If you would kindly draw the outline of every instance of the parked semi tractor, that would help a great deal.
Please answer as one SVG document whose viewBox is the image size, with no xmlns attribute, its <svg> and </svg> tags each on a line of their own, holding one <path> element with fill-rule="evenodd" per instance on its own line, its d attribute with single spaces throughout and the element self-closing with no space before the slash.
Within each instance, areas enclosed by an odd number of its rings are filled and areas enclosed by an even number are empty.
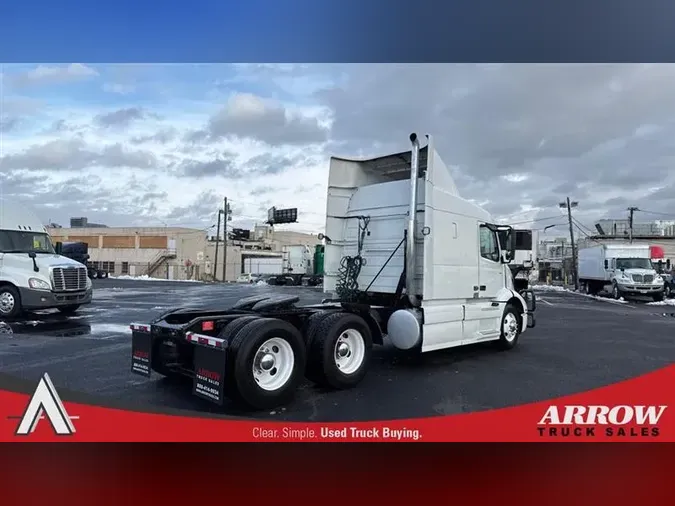
<svg viewBox="0 0 675 506">
<path fill-rule="evenodd" d="M 0 321 L 18 318 L 26 311 L 56 308 L 64 314 L 74 313 L 80 306 L 92 302 L 92 284 L 87 275 L 87 268 L 79 262 L 58 254 L 47 232 L 40 219 L 23 205 L 0 199 Z"/>
<path fill-rule="evenodd" d="M 174 309 L 147 323 L 132 323 L 131 372 L 148 377 L 153 371 L 165 376 L 184 375 L 193 378 L 192 393 L 199 397 L 222 405 L 226 396 L 255 409 L 269 408 L 289 402 L 304 377 L 321 386 L 334 389 L 355 388 L 368 372 L 374 346 L 389 341 L 395 348 L 410 353 L 430 353 L 437 350 L 490 341 L 506 351 L 516 346 L 523 331 L 535 325 L 535 296 L 531 290 L 516 291 L 508 264 L 513 256 L 513 232 L 511 227 L 495 225 L 490 213 L 460 197 L 450 173 L 436 151 L 432 137 L 421 150 L 417 135 L 411 134 L 412 150 L 368 160 L 330 159 L 325 233 L 319 238 L 325 242 L 324 291 L 327 296 L 320 304 L 300 306 L 298 296 L 265 294 L 242 299 L 226 310 Z"/>
<path fill-rule="evenodd" d="M 59 253 L 64 256 L 72 259 L 86 266 L 87 268 L 89 278 L 93 279 L 100 278 L 108 278 L 108 272 L 94 267 L 89 260 L 90 256 L 88 253 L 88 244 L 84 242 L 65 242 L 63 243 L 56 243 L 57 248 Z"/>
<path fill-rule="evenodd" d="M 650 247 L 646 245 L 624 244 L 604 244 L 578 250 L 578 265 L 580 289 L 584 292 L 591 294 L 596 294 L 605 291 L 612 294 L 613 298 L 620 299 L 625 296 L 640 295 L 652 297 L 656 302 L 664 299 L 664 280 L 654 269 L 651 262 Z"/>
</svg>

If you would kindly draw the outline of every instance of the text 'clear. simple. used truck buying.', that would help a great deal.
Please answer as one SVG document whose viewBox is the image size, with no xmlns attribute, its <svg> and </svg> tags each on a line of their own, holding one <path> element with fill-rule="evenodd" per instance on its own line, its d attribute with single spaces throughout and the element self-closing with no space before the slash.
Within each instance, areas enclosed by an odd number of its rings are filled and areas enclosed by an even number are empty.
<svg viewBox="0 0 675 506">
<path fill-rule="evenodd" d="M 320 304 L 297 307 L 298 296 L 269 295 L 245 298 L 227 310 L 176 309 L 165 313 L 150 323 L 132 323 L 132 372 L 149 377 L 152 370 L 163 375 L 185 375 L 193 378 L 192 394 L 222 405 L 226 396 L 258 410 L 273 407 L 289 402 L 304 377 L 321 386 L 337 389 L 354 387 L 366 376 L 373 347 L 388 341 L 402 351 L 422 353 L 492 340 L 502 349 L 514 348 L 522 332 L 534 325 L 535 296 L 531 290 L 516 291 L 508 264 L 513 254 L 512 228 L 495 225 L 488 212 L 460 197 L 450 173 L 435 150 L 433 138 L 428 137 L 428 145 L 421 149 L 416 134 L 411 134 L 412 150 L 368 160 L 350 160 L 334 157 L 330 159 L 325 236 L 324 291 L 331 296 Z M 500 244 L 500 234 L 508 244 Z"/>
<path fill-rule="evenodd" d="M 654 301 L 661 301 L 664 297 L 664 280 L 654 269 L 651 260 L 651 254 L 649 245 L 630 244 L 602 244 L 596 246 L 580 249 L 578 253 L 578 274 L 581 291 L 591 294 L 595 294 L 605 291 L 611 294 L 616 300 L 628 295 L 650 296 Z"/>
<path fill-rule="evenodd" d="M 38 217 L 18 203 L 0 199 L 0 321 L 18 318 L 26 311 L 56 308 L 63 313 L 70 314 L 74 312 L 82 305 L 90 303 L 92 298 L 92 284 L 87 274 L 87 267 L 74 260 L 58 254 L 44 226 Z"/>
</svg>

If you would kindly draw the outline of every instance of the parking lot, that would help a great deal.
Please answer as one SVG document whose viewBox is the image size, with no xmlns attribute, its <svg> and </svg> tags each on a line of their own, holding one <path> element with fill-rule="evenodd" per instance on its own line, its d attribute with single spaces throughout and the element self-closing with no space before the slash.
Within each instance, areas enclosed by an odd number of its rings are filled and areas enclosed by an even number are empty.
<svg viewBox="0 0 675 506">
<path fill-rule="evenodd" d="M 524 334 L 518 347 L 511 352 L 497 352 L 490 344 L 431 353 L 415 358 L 405 358 L 388 346 L 376 347 L 370 372 L 361 385 L 352 391 L 328 392 L 307 384 L 302 387 L 293 403 L 280 410 L 253 414 L 239 412 L 231 404 L 220 408 L 191 396 L 191 382 L 135 376 L 130 373 L 130 322 L 146 322 L 165 309 L 178 306 L 224 307 L 254 293 L 281 292 L 299 294 L 302 303 L 317 303 L 324 297 L 320 290 L 309 288 L 206 284 L 182 282 L 104 279 L 95 281 L 94 303 L 80 310 L 77 317 L 68 320 L 48 315 L 35 315 L 26 323 L 0 327 L 0 372 L 35 382 L 47 371 L 58 388 L 80 393 L 79 400 L 106 405 L 147 410 L 184 409 L 241 416 L 253 416 L 288 420 L 335 421 L 390 419 L 460 413 L 516 405 L 583 391 L 633 377 L 671 364 L 675 359 L 675 306 L 616 301 L 551 290 L 538 292 L 537 326 Z"/>
</svg>

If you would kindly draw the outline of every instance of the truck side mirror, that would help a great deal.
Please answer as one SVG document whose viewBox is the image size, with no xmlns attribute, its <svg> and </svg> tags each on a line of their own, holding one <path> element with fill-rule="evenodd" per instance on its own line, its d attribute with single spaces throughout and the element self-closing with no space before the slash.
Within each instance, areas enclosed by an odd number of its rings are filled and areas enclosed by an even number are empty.
<svg viewBox="0 0 675 506">
<path fill-rule="evenodd" d="M 55 245 L 55 250 L 56 254 L 61 255 L 63 243 L 61 242 L 56 242 Z"/>
</svg>

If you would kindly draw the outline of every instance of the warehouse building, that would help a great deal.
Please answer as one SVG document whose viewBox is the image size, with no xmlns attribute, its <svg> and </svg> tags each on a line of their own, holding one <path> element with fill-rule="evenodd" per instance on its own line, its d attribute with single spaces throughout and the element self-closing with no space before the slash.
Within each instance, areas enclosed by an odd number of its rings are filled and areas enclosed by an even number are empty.
<svg viewBox="0 0 675 506">
<path fill-rule="evenodd" d="M 47 228 L 54 242 L 83 242 L 88 244 L 91 263 L 114 276 L 127 275 L 182 280 L 204 280 L 223 279 L 223 265 L 226 261 L 226 281 L 233 281 L 244 272 L 264 273 L 276 273 L 282 263 L 284 246 L 300 244 L 312 246 L 320 243 L 317 235 L 288 231 L 280 231 L 264 226 L 257 226 L 251 231 L 247 240 L 230 239 L 225 249 L 222 238 L 218 241 L 204 230 L 178 227 L 143 227 L 137 228 L 95 227 Z"/>
</svg>

